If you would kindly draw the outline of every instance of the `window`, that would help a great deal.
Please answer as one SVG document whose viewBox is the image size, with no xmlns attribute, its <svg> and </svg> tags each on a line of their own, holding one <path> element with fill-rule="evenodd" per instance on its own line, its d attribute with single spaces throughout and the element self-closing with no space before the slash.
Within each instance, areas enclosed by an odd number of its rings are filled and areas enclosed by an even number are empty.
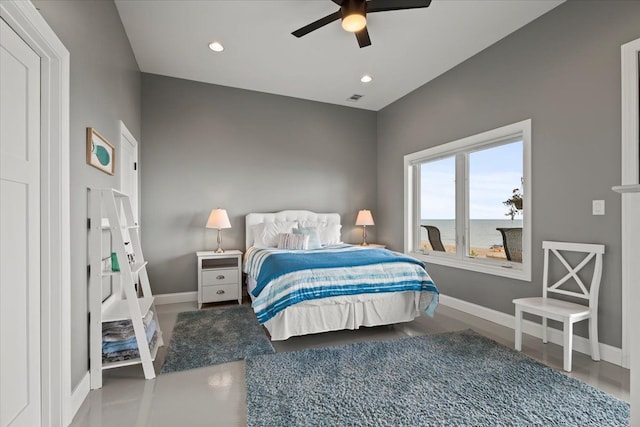
<svg viewBox="0 0 640 427">
<path fill-rule="evenodd" d="M 531 244 L 530 209 L 531 203 L 530 150 L 531 120 L 521 122 L 417 152 L 405 156 L 405 251 L 429 263 L 439 264 L 529 281 L 531 280 Z"/>
</svg>

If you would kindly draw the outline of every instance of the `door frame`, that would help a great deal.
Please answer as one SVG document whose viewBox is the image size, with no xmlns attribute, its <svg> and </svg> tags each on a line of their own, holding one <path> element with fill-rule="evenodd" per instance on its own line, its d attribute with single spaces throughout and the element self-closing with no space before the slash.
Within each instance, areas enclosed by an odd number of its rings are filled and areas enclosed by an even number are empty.
<svg viewBox="0 0 640 427">
<path fill-rule="evenodd" d="M 69 159 L 69 52 L 30 1 L 4 0 L 0 4 L 0 15 L 9 25 L 41 58 L 41 230 L 41 299 L 39 308 L 41 315 L 41 375 L 42 425 L 68 425 L 73 417 L 71 401 L 70 330 L 70 206 Z"/>
<path fill-rule="evenodd" d="M 621 66 L 622 130 L 621 135 L 622 139 L 621 186 L 639 184 L 640 166 L 639 128 L 640 124 L 639 112 L 639 68 L 640 38 L 621 45 Z M 628 204 L 630 201 L 623 194 L 622 201 L 621 234 L 622 262 L 622 367 L 630 368 L 630 338 L 633 313 L 631 309 L 631 289 L 632 283 L 637 277 L 637 268 L 633 259 L 633 254 L 637 254 L 638 248 L 637 236 L 632 236 L 631 232 L 637 225 L 638 218 L 631 214 Z"/>
</svg>

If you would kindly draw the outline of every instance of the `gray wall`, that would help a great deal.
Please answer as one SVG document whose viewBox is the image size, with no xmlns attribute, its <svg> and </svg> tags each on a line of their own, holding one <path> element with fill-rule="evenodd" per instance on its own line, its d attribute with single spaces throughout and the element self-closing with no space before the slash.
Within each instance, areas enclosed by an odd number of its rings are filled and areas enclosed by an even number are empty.
<svg viewBox="0 0 640 427">
<path fill-rule="evenodd" d="M 139 141 L 140 136 L 141 76 L 115 5 L 112 1 L 51 1 L 35 0 L 34 4 L 70 53 L 70 144 L 71 218 L 71 345 L 72 387 L 76 386 L 88 370 L 88 340 L 87 243 L 86 219 L 87 215 L 87 187 L 119 187 L 118 166 L 116 162 L 116 175 L 111 177 L 86 163 L 86 127 L 94 127 L 116 147 L 116 161 L 120 143 L 120 129 L 118 120 L 124 121 L 128 128 Z"/>
<path fill-rule="evenodd" d="M 123 120 L 139 142 L 143 126 L 145 139 L 141 145 L 143 246 L 150 263 L 151 282 L 156 293 L 196 290 L 195 251 L 214 247 L 215 232 L 203 228 L 209 209 L 218 206 L 228 209 L 234 229 L 223 231 L 225 248 L 244 247 L 244 215 L 249 212 L 299 208 L 342 213 L 345 240 L 355 242 L 362 236 L 352 226 L 358 209 L 376 207 L 370 241 L 386 242 L 396 249 L 402 249 L 402 155 L 526 118 L 533 118 L 533 237 L 536 250 L 545 238 L 604 242 L 607 248 L 601 305 L 602 342 L 620 347 L 620 199 L 608 189 L 619 183 L 620 147 L 620 44 L 640 36 L 640 2 L 569 2 L 378 113 L 143 74 L 143 115 L 141 119 L 141 76 L 113 1 L 33 1 L 40 12 L 71 53 L 71 204 L 72 386 L 76 385 L 88 370 L 86 250 L 86 187 L 119 187 L 119 181 L 85 164 L 85 127 L 95 127 L 119 150 L 119 120 Z M 534 255 L 534 285 L 432 265 L 430 271 L 445 294 L 510 313 L 512 298 L 537 294 L 542 260 L 539 250 Z M 591 199 L 607 200 L 607 216 L 590 216 Z"/>
<path fill-rule="evenodd" d="M 620 45 L 640 36 L 640 2 L 620 1 L 613 2 L 569 1 L 381 111 L 378 115 L 378 181 L 377 228 L 380 238 L 396 249 L 403 248 L 403 155 L 528 118 L 532 119 L 532 180 L 533 283 L 523 282 L 436 265 L 428 265 L 429 271 L 444 294 L 503 312 L 513 314 L 513 298 L 539 295 L 542 267 L 541 241 L 548 239 L 605 243 L 606 251 L 600 301 L 600 337 L 602 342 L 617 347 L 621 347 L 621 292 L 620 197 L 611 191 L 611 187 L 620 183 Z M 606 200 L 606 216 L 591 216 L 591 202 L 594 198 Z"/>
<path fill-rule="evenodd" d="M 374 207 L 376 199 L 376 113 L 368 111 L 148 74 L 142 74 L 142 120 L 144 140 L 141 151 L 142 207 L 142 240 L 152 288 L 155 294 L 197 290 L 196 251 L 215 248 L 216 231 L 204 228 L 210 210 L 217 207 L 227 209 L 233 229 L 223 231 L 223 248 L 244 250 L 244 216 L 250 212 L 271 212 L 286 209 L 307 209 L 318 212 L 339 212 L 342 216 L 344 241 L 356 242 L 362 233 L 353 226 L 358 209 Z M 371 241 L 375 241 L 375 227 L 371 227 Z"/>
</svg>

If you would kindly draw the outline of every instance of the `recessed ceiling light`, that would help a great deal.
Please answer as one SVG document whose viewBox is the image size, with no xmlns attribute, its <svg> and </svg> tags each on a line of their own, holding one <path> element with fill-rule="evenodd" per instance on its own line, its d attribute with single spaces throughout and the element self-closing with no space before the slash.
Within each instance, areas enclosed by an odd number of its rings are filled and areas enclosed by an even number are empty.
<svg viewBox="0 0 640 427">
<path fill-rule="evenodd" d="M 214 41 L 210 43 L 208 45 L 211 50 L 217 52 L 222 52 L 224 49 L 224 47 L 220 42 Z"/>
<path fill-rule="evenodd" d="M 360 80 L 363 83 L 368 83 L 372 81 L 373 79 L 372 75 L 366 74 L 362 76 Z"/>
</svg>

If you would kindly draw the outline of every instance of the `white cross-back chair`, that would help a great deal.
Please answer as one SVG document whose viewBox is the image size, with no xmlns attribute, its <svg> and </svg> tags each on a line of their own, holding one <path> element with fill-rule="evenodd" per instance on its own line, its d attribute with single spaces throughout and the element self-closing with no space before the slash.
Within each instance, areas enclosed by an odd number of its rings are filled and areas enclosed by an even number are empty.
<svg viewBox="0 0 640 427">
<path fill-rule="evenodd" d="M 543 297 L 523 298 L 513 300 L 515 307 L 515 349 L 521 352 L 522 342 L 522 321 L 523 311 L 542 317 L 542 341 L 547 344 L 547 318 L 563 322 L 563 345 L 564 357 L 563 366 L 565 371 L 571 372 L 573 332 L 573 323 L 589 319 L 589 335 L 592 359 L 596 361 L 600 360 L 598 337 L 598 299 L 602 270 L 602 260 L 604 252 L 604 245 L 543 241 L 544 252 Z M 558 280 L 550 283 L 549 278 L 549 264 L 550 252 L 555 255 L 569 272 Z M 577 273 L 593 260 L 594 264 L 590 287 L 587 288 Z M 563 257 L 562 252 L 577 252 L 586 254 L 585 258 L 574 268 Z M 554 293 L 583 299 L 588 301 L 588 306 L 567 301 L 548 297 L 548 293 Z M 578 284 L 579 292 L 559 288 L 572 278 Z"/>
</svg>

